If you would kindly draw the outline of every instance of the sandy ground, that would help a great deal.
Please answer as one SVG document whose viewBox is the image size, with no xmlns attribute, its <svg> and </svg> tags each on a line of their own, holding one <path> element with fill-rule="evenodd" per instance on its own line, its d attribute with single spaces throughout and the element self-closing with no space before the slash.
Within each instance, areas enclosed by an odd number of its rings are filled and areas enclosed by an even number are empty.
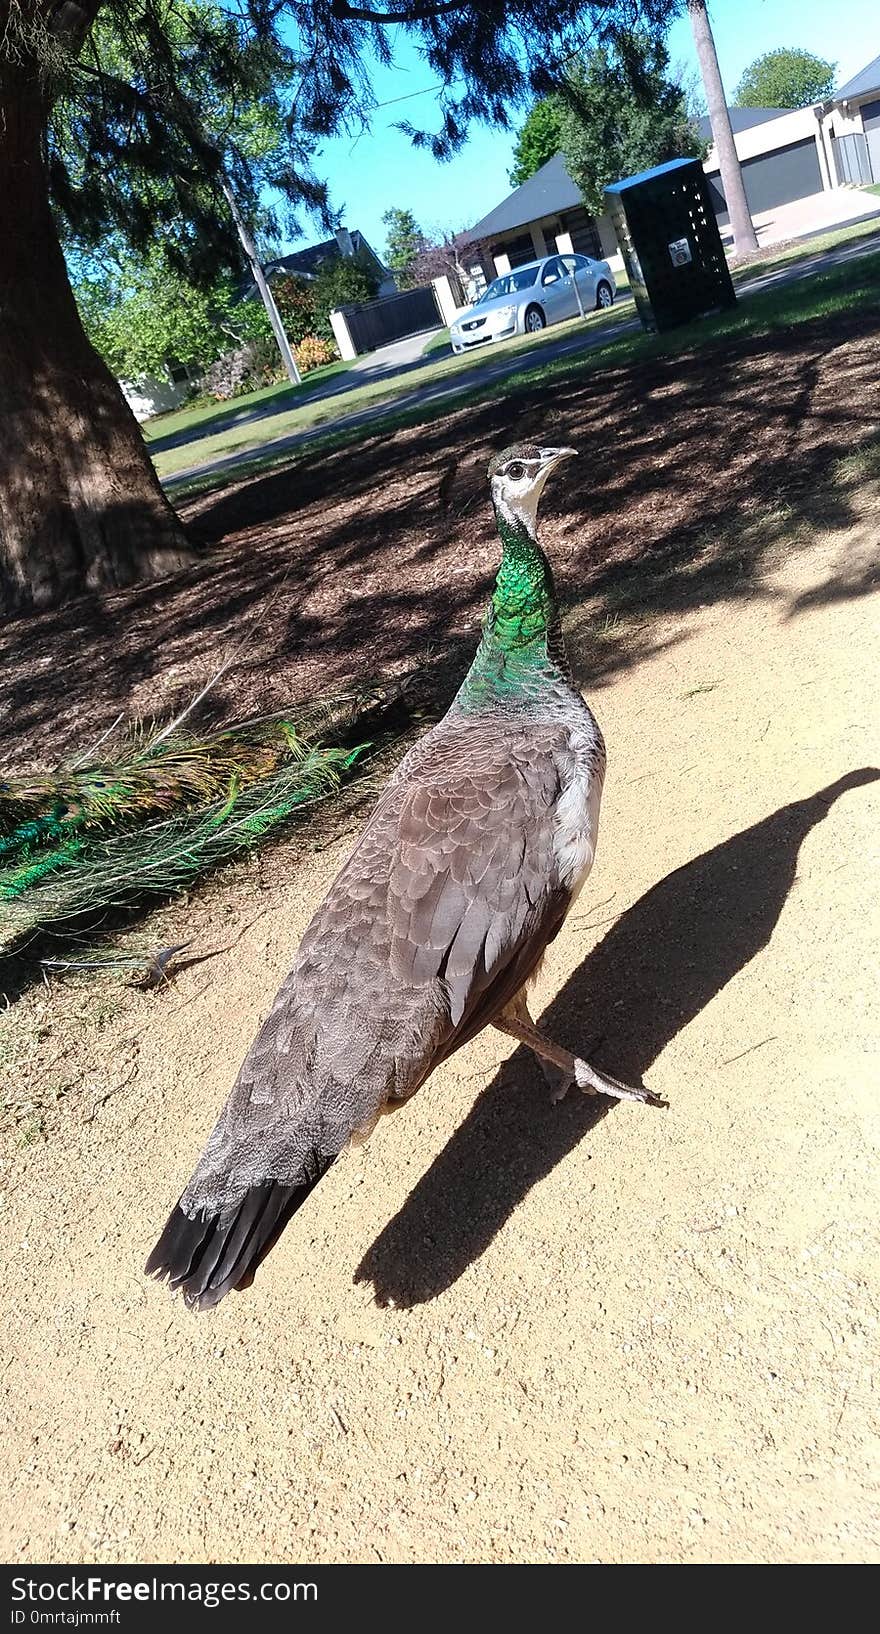
<svg viewBox="0 0 880 1634">
<path fill-rule="evenodd" d="M 876 539 L 876 517 L 769 571 L 748 598 L 672 615 L 654 629 L 651 653 L 592 693 L 611 757 L 596 869 L 543 971 L 537 1005 L 549 1030 L 622 1075 L 640 1072 L 670 1107 L 596 1109 L 582 1096 L 553 1108 L 532 1059 L 489 1032 L 437 1073 L 415 1102 L 331 1170 L 261 1270 L 253 1290 L 196 1319 L 140 1273 L 145 1256 L 198 1151 L 311 912 L 349 844 L 348 835 L 295 865 L 290 853 L 251 864 L 168 916 L 210 944 L 239 939 L 229 953 L 184 972 L 169 993 L 65 984 L 24 995 L 28 1040 L 13 1031 L 7 1073 L 19 1047 L 38 1051 L 51 1114 L 4 1158 L 2 1324 L 5 1333 L 2 1552 L 11 1561 L 545 1562 L 862 1561 L 880 1558 L 877 1401 L 878 1127 L 876 908 L 878 598 L 838 592 Z"/>
</svg>

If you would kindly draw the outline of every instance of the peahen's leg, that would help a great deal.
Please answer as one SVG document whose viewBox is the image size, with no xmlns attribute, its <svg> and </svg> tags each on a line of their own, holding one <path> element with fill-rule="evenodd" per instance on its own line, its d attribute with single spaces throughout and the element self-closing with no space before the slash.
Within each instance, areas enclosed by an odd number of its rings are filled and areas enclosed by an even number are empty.
<svg viewBox="0 0 880 1634">
<path fill-rule="evenodd" d="M 555 1103 L 563 1099 L 574 1080 L 570 1068 L 559 1064 L 548 1056 L 536 1052 L 542 1074 L 551 1092 L 551 1100 Z M 509 1022 L 517 1023 L 529 1030 L 532 1035 L 538 1033 L 528 1007 L 525 988 L 522 988 L 506 1008 L 503 1014 L 494 1024 L 499 1030 L 510 1031 Z"/>
<path fill-rule="evenodd" d="M 594 1067 L 544 1037 L 537 1029 L 528 1013 L 524 996 L 521 992 L 493 1024 L 531 1049 L 540 1060 L 545 1076 L 550 1084 L 554 1102 L 561 1100 L 573 1084 L 588 1094 L 602 1095 L 662 1107 L 667 1104 L 648 1089 L 627 1085 Z"/>
</svg>

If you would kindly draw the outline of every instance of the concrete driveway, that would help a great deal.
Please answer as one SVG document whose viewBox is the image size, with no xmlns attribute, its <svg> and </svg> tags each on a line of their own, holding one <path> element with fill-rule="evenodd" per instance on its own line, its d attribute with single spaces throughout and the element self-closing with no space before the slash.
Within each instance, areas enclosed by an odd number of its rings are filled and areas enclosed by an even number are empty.
<svg viewBox="0 0 880 1634">
<path fill-rule="evenodd" d="M 835 189 L 806 197 L 755 215 L 753 219 L 760 249 L 804 237 L 880 215 L 880 196 L 872 195 L 860 189 Z M 722 239 L 728 249 L 732 243 L 732 231 L 725 227 L 722 231 Z"/>
<path fill-rule="evenodd" d="M 380 379 L 389 374 L 396 374 L 421 363 L 425 349 L 433 337 L 441 332 L 440 326 L 408 336 L 356 358 L 351 362 L 350 369 L 366 382 Z"/>
</svg>

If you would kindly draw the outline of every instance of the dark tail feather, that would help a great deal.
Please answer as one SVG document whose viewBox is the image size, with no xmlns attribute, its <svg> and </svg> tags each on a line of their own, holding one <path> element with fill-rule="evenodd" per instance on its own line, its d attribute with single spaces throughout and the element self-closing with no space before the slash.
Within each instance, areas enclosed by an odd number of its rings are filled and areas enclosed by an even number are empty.
<svg viewBox="0 0 880 1634">
<path fill-rule="evenodd" d="M 216 1305 L 231 1289 L 248 1287 L 256 1270 L 288 1223 L 334 1159 L 316 1156 L 314 1174 L 296 1186 L 273 1180 L 250 1188 L 235 1214 L 227 1219 L 201 1211 L 191 1218 L 178 1202 L 146 1264 L 146 1273 L 168 1281 L 172 1290 L 181 1290 L 187 1307 L 201 1311 Z"/>
</svg>

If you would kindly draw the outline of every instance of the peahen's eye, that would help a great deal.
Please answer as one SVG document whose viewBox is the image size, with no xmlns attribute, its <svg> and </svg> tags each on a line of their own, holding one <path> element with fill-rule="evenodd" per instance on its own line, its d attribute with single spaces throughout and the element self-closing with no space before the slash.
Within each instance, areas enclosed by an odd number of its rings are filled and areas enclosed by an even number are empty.
<svg viewBox="0 0 880 1634">
<path fill-rule="evenodd" d="M 518 461 L 513 461 L 506 467 L 506 474 L 514 480 L 519 480 L 524 474 L 525 469 L 523 463 Z"/>
</svg>

